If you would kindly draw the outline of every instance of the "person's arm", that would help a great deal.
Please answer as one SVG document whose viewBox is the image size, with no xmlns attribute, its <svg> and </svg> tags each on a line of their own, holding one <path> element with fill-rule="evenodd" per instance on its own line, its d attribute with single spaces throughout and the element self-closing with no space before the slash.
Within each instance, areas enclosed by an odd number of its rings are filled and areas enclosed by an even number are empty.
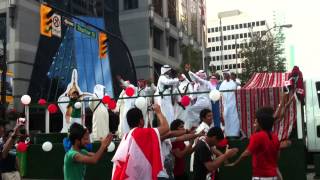
<svg viewBox="0 0 320 180">
<path fill-rule="evenodd" d="M 171 79 L 163 77 L 160 77 L 158 81 L 158 84 L 161 83 L 165 85 L 174 85 L 178 84 L 179 81 L 178 78 Z"/>
<path fill-rule="evenodd" d="M 154 104 L 153 107 L 153 109 L 157 117 L 160 122 L 160 126 L 157 128 L 159 132 L 160 136 L 160 137 L 164 135 L 169 131 L 169 127 L 168 123 L 166 119 L 162 113 L 160 109 L 160 106 L 158 104 Z"/>
<path fill-rule="evenodd" d="M 5 143 L 2 150 L 1 154 L 1 158 L 4 159 L 7 157 L 10 150 L 13 146 L 15 142 L 15 141 L 19 134 L 19 130 L 21 126 L 20 124 L 17 124 L 14 129 L 12 134 L 9 137 Z"/>
<path fill-rule="evenodd" d="M 240 156 L 237 160 L 227 166 L 235 166 L 236 165 L 243 160 L 252 155 L 251 154 L 251 153 L 247 148 Z"/>
<path fill-rule="evenodd" d="M 198 76 L 192 72 L 190 71 L 189 70 L 189 75 L 193 78 L 198 82 L 202 84 L 204 84 L 208 86 L 209 88 L 210 86 L 210 82 L 206 81 L 207 80 L 202 79 Z"/>
<path fill-rule="evenodd" d="M 172 130 L 171 132 L 171 130 L 165 134 L 161 136 L 161 140 L 167 139 L 169 138 L 181 136 L 185 134 L 187 132 L 184 130 Z"/>
<path fill-rule="evenodd" d="M 179 136 L 174 140 L 177 141 L 185 141 L 192 140 L 198 137 L 200 137 L 206 134 L 204 133 L 203 129 L 200 133 L 194 134 L 190 133 L 192 134 L 185 134 L 181 136 Z"/>
<path fill-rule="evenodd" d="M 100 147 L 96 153 L 88 155 L 84 155 L 80 153 L 78 153 L 74 156 L 74 160 L 77 162 L 87 164 L 96 164 L 100 159 L 111 142 L 113 137 L 112 134 L 110 134 L 102 140 L 101 143 Z"/>
<path fill-rule="evenodd" d="M 228 149 L 228 147 L 226 151 L 223 155 L 222 155 L 217 158 L 213 161 L 211 161 L 205 162 L 205 166 L 209 172 L 216 170 L 228 159 L 232 157 L 237 154 L 238 150 L 237 148 Z"/>
</svg>

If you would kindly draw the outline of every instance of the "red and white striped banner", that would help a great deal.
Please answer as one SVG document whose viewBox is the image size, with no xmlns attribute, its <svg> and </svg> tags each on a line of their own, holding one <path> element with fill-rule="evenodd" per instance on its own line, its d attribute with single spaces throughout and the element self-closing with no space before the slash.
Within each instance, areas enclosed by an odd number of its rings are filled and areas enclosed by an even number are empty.
<svg viewBox="0 0 320 180">
<path fill-rule="evenodd" d="M 275 111 L 280 103 L 281 97 L 285 83 L 288 78 L 289 73 L 255 73 L 245 86 L 237 91 L 237 106 L 241 124 L 241 128 L 244 134 L 248 137 L 253 133 L 253 125 L 255 117 L 255 113 L 258 108 L 265 106 L 272 106 Z M 296 122 L 296 102 L 294 101 L 285 113 L 284 119 L 280 121 L 274 125 L 274 133 L 278 134 L 279 140 L 283 140 L 289 138 L 292 129 Z"/>
</svg>

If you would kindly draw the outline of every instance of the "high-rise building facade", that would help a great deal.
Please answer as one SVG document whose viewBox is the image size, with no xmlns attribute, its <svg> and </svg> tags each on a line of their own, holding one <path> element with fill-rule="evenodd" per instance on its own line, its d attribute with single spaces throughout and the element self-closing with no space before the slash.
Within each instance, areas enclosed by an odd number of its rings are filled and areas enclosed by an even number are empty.
<svg viewBox="0 0 320 180">
<path fill-rule="evenodd" d="M 241 50 L 250 39 L 254 33 L 263 36 L 269 28 L 266 20 L 261 18 L 253 18 L 241 17 L 241 15 L 238 17 L 230 17 L 221 19 L 221 23 L 222 27 L 220 26 L 220 22 L 218 19 L 214 21 L 209 22 L 207 30 L 208 35 L 207 38 L 206 61 L 209 65 L 213 71 L 220 73 L 224 69 L 228 69 L 232 72 L 241 74 L 244 67 L 243 59 L 243 55 L 241 54 Z"/>
<path fill-rule="evenodd" d="M 206 34 L 205 11 L 205 0 L 119 0 L 120 24 L 123 39 L 128 45 L 132 53 L 137 73 L 137 77 L 140 78 L 148 79 L 152 77 L 156 80 L 160 73 L 160 67 L 165 64 L 167 64 L 178 69 L 183 58 L 181 51 L 183 45 L 191 45 L 196 49 L 200 49 L 204 47 Z"/>
</svg>

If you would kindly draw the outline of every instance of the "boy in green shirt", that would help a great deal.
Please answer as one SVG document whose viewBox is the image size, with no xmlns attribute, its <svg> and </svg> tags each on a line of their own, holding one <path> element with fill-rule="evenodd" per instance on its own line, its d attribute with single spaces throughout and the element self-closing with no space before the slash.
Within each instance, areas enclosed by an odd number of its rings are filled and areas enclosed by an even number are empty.
<svg viewBox="0 0 320 180">
<path fill-rule="evenodd" d="M 69 132 L 70 132 L 69 136 L 70 142 L 71 140 L 72 148 L 65 154 L 64 161 L 64 180 L 84 180 L 85 175 L 86 171 L 86 164 L 96 164 L 102 156 L 112 140 L 112 134 L 110 134 L 106 137 L 101 140 L 101 144 L 99 150 L 95 153 L 88 152 L 83 148 L 90 143 L 88 130 L 78 123 L 75 123 L 71 125 Z"/>
</svg>

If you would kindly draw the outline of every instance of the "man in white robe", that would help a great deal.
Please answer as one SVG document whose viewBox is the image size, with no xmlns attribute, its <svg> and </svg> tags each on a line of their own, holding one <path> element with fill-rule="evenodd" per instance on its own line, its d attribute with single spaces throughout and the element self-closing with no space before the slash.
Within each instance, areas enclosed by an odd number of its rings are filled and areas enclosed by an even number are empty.
<svg viewBox="0 0 320 180">
<path fill-rule="evenodd" d="M 171 124 L 171 123 L 174 119 L 174 110 L 173 105 L 172 96 L 168 96 L 168 95 L 173 93 L 174 88 L 177 86 L 179 81 L 178 78 L 173 78 L 171 75 L 172 68 L 168 65 L 165 65 L 161 67 L 161 74 L 158 80 L 157 89 L 155 95 L 166 95 L 161 97 L 162 96 L 155 97 L 155 102 L 160 105 L 162 111 L 169 125 Z"/>
<path fill-rule="evenodd" d="M 236 97 L 235 92 L 237 89 L 237 84 L 232 80 L 231 79 L 229 70 L 224 70 L 223 74 L 224 76 L 224 80 L 221 85 L 219 89 L 221 91 L 231 91 L 229 92 L 222 92 L 222 108 L 223 112 L 222 116 L 224 120 L 225 128 L 225 134 L 227 137 L 234 138 L 239 137 L 240 133 L 240 123 L 237 110 L 236 103 Z"/>
<path fill-rule="evenodd" d="M 93 97 L 90 99 L 95 101 L 89 101 L 89 106 L 92 111 L 93 111 L 92 124 L 92 134 L 91 134 L 93 141 L 99 141 L 101 137 L 102 138 L 109 134 L 109 115 L 107 105 L 104 104 L 98 101 L 98 100 L 103 98 L 106 94 L 104 92 L 105 87 L 103 85 L 97 84 L 94 88 L 94 92 Z"/>
</svg>

